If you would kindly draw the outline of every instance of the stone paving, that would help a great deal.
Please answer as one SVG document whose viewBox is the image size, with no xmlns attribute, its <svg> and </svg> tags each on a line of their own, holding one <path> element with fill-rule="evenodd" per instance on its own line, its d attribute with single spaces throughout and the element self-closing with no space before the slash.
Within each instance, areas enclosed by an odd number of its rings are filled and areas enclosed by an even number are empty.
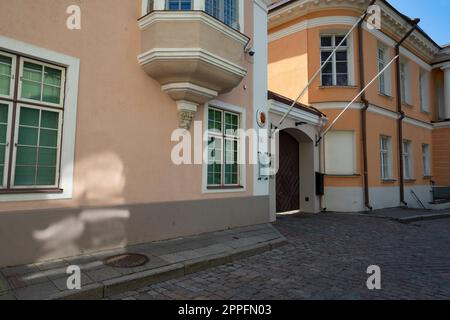
<svg viewBox="0 0 450 320">
<path fill-rule="evenodd" d="M 269 250 L 285 242 L 285 238 L 270 224 L 266 224 L 210 233 L 171 240 L 131 246 L 121 249 L 105 251 L 48 262 L 0 269 L 0 300 L 21 299 L 33 300 L 38 299 L 49 299 L 74 298 L 73 294 L 82 299 L 90 298 L 99 299 L 108 296 L 110 292 L 124 292 L 123 288 L 141 287 L 177 276 L 191 273 L 228 262 L 238 258 Z M 126 268 L 118 268 L 107 266 L 102 262 L 104 258 L 123 253 L 136 253 L 146 255 L 150 261 L 142 267 Z M 78 292 L 67 290 L 67 267 L 71 265 L 79 266 L 81 270 L 81 280 L 82 290 Z"/>
<path fill-rule="evenodd" d="M 280 217 L 275 227 L 289 239 L 289 244 L 272 251 L 187 276 L 111 297 L 111 299 L 140 300 L 179 299 L 195 299 L 199 300 L 218 299 L 394 299 L 450 299 L 450 219 L 417 222 L 410 224 L 403 224 L 387 219 L 371 216 L 344 214 L 323 214 L 321 215 L 301 215 Z M 369 265 L 379 265 L 382 273 L 382 289 L 378 291 L 367 290 L 366 282 L 368 277 L 366 271 Z"/>
</svg>

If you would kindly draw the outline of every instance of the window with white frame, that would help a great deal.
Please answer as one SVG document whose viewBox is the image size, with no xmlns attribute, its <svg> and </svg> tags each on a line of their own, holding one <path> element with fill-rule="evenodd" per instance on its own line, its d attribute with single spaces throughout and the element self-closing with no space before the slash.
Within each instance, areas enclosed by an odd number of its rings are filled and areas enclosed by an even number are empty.
<svg viewBox="0 0 450 320">
<path fill-rule="evenodd" d="M 59 185 L 59 168 L 65 77 L 65 68 L 39 61 L 0 52 L 1 67 L 0 91 L 15 98 L 6 100 L 0 94 L 0 188 L 5 190 L 20 189 L 56 189 Z M 13 71 L 17 68 L 18 63 L 20 72 L 18 79 L 12 82 L 8 79 L 16 79 Z M 8 57 L 13 59 L 4 59 Z M 12 137 L 14 141 L 10 141 Z"/>
<path fill-rule="evenodd" d="M 192 10 L 192 1 L 194 0 L 166 0 L 166 10 Z M 151 2 L 153 1 L 148 1 Z"/>
<path fill-rule="evenodd" d="M 205 11 L 209 14 L 226 24 L 236 29 L 240 29 L 239 22 L 239 5 L 238 0 L 205 0 Z"/>
<path fill-rule="evenodd" d="M 391 154 L 391 137 L 385 136 L 381 136 L 380 139 L 380 159 L 381 179 L 383 180 L 387 180 L 392 179 L 391 164 L 392 155 Z"/>
<path fill-rule="evenodd" d="M 221 187 L 236 187 L 240 186 L 240 175 L 239 154 L 240 144 L 238 130 L 240 127 L 240 115 L 236 113 L 227 111 L 213 107 L 208 108 L 208 147 L 207 184 L 208 188 Z"/>
<path fill-rule="evenodd" d="M 409 64 L 407 61 L 403 60 L 400 63 L 400 79 L 401 99 L 402 103 L 406 104 L 410 104 L 411 102 L 411 88 Z"/>
<path fill-rule="evenodd" d="M 403 140 L 403 164 L 404 178 L 408 180 L 409 180 L 413 179 L 412 158 L 412 144 L 410 140 Z"/>
<path fill-rule="evenodd" d="M 379 93 L 383 95 L 390 95 L 391 91 L 390 89 L 391 85 L 391 78 L 390 69 L 388 68 L 381 74 L 378 80 L 379 80 Z M 385 46 L 379 45 L 377 54 L 378 68 L 378 72 L 380 72 L 385 68 L 388 63 L 388 50 Z"/>
<path fill-rule="evenodd" d="M 322 70 L 321 75 L 321 86 L 349 86 L 349 66 L 348 62 L 349 58 L 348 51 L 348 44 L 346 39 Z M 335 48 L 341 43 L 345 36 L 337 35 L 322 35 L 321 38 L 321 65 L 328 59 Z"/>
<path fill-rule="evenodd" d="M 428 177 L 431 176 L 430 156 L 430 145 L 428 144 L 423 144 L 422 147 L 422 151 L 423 169 L 423 173 L 424 177 Z"/>
<path fill-rule="evenodd" d="M 423 112 L 428 112 L 429 110 L 428 88 L 428 74 L 425 70 L 421 70 L 420 72 L 419 79 L 419 85 L 420 105 L 420 110 Z"/>
<path fill-rule="evenodd" d="M 325 150 L 326 158 L 325 163 L 326 169 L 326 173 L 332 175 L 355 175 L 355 169 L 356 158 L 355 149 L 355 139 L 353 131 L 329 131 L 325 139 Z"/>
</svg>

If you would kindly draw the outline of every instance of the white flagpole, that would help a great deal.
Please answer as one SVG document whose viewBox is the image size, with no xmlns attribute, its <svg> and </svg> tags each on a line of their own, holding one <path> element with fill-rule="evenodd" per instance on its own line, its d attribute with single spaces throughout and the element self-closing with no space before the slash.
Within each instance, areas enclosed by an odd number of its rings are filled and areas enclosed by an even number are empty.
<svg viewBox="0 0 450 320">
<path fill-rule="evenodd" d="M 341 41 L 338 46 L 334 49 L 327 59 L 322 64 L 320 67 L 309 81 L 307 84 L 294 101 L 288 110 L 283 116 L 279 122 L 277 126 L 278 127 L 280 127 L 288 116 L 290 114 L 297 103 L 304 95 L 313 82 L 315 81 L 317 77 L 321 72 L 324 67 L 332 58 L 336 52 L 343 44 L 358 25 L 361 21 L 365 19 L 367 15 L 367 9 L 360 17 L 352 27 Z M 370 5 L 374 5 L 372 4 L 376 1 L 372 1 Z"/>
<path fill-rule="evenodd" d="M 372 83 L 376 81 L 380 76 L 383 73 L 388 69 L 395 60 L 399 58 L 399 56 L 397 55 L 366 85 L 354 98 L 340 113 L 334 120 L 326 129 L 320 136 L 317 142 L 318 143 L 331 129 L 336 123 L 339 119 L 354 102 L 366 91 L 368 87 L 372 85 Z"/>
</svg>

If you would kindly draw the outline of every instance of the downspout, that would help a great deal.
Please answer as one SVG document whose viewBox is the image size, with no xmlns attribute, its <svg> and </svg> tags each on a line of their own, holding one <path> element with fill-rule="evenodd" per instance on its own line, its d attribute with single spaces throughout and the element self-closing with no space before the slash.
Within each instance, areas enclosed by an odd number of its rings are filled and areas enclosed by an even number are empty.
<svg viewBox="0 0 450 320">
<path fill-rule="evenodd" d="M 367 101 L 365 92 L 361 95 L 361 100 L 364 105 L 361 112 L 361 133 L 362 143 L 363 165 L 363 175 L 364 195 L 364 199 L 365 207 L 371 211 L 374 209 L 370 204 L 369 186 L 368 175 L 368 166 L 367 143 L 367 110 L 369 107 L 369 102 Z M 360 21 L 358 28 L 358 45 L 359 67 L 359 83 L 361 91 L 365 86 L 365 77 L 363 47 L 363 32 L 362 25 L 363 21 Z"/>
<path fill-rule="evenodd" d="M 403 119 L 405 118 L 405 114 L 402 109 L 402 102 L 401 98 L 402 94 L 401 88 L 400 69 L 400 59 L 397 59 L 396 64 L 396 91 L 397 113 L 399 114 L 398 123 L 398 149 L 399 171 L 399 178 L 400 200 L 401 204 L 407 205 L 405 200 L 404 187 L 404 172 L 403 149 Z M 395 54 L 399 56 L 400 54 L 400 47 L 405 40 L 415 31 L 421 19 L 415 19 L 410 21 L 412 27 L 404 37 L 396 44 L 395 49 Z"/>
</svg>

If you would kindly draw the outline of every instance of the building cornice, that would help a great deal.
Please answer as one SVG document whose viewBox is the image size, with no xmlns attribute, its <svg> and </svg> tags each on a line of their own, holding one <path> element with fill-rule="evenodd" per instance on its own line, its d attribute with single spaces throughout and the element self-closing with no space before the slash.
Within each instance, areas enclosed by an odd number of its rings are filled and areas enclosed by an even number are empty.
<svg viewBox="0 0 450 320">
<path fill-rule="evenodd" d="M 285 23 L 301 17 L 313 12 L 334 9 L 347 9 L 354 10 L 357 14 L 361 14 L 368 4 L 370 0 L 300 0 L 293 1 L 273 10 L 269 12 L 269 29 L 279 26 Z M 385 2 L 380 0 L 376 3 L 380 5 L 382 12 L 382 29 L 395 37 L 400 38 L 409 30 L 410 25 L 407 17 L 401 14 Z M 430 63 L 436 55 L 440 52 L 441 48 L 422 32 L 415 30 L 406 43 L 406 45 L 418 51 Z"/>
</svg>

